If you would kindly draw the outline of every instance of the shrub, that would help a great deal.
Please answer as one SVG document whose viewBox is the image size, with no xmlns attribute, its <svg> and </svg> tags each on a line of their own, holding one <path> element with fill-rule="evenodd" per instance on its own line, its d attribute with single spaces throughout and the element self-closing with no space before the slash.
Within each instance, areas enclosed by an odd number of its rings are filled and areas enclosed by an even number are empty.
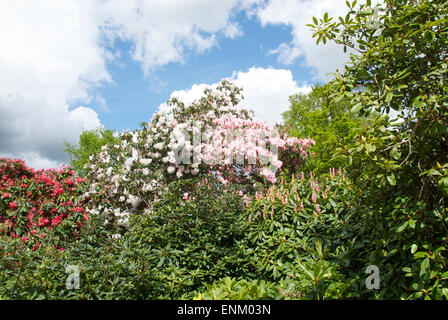
<svg viewBox="0 0 448 320">
<path fill-rule="evenodd" d="M 187 106 L 176 98 L 167 102 L 170 109 L 157 112 L 149 124 L 143 122 L 141 130 L 130 132 L 123 132 L 120 144 L 107 146 L 86 165 L 93 188 L 99 184 L 107 189 L 102 202 L 92 204 L 92 210 L 98 210 L 108 215 L 110 220 L 126 225 L 130 214 L 151 211 L 153 201 L 162 197 L 166 185 L 172 181 L 182 178 L 192 178 L 200 176 L 214 174 L 223 185 L 235 183 L 246 184 L 249 188 L 256 182 L 266 184 L 275 182 L 277 170 L 284 167 L 295 168 L 307 158 L 309 147 L 314 141 L 281 135 L 264 121 L 255 118 L 247 111 L 237 106 L 241 98 L 241 90 L 224 79 L 216 90 L 206 89 L 202 98 Z"/>
<path fill-rule="evenodd" d="M 118 241 L 111 239 L 109 230 L 104 228 L 104 217 L 98 215 L 93 217 L 85 227 L 80 230 L 79 239 L 66 244 L 65 251 L 54 248 L 53 244 L 55 235 L 50 234 L 41 241 L 41 246 L 37 251 L 21 246 L 21 242 L 18 238 L 0 237 L 0 289 L 0 296 L 6 299 L 131 299 L 137 297 L 138 285 L 142 273 L 141 266 L 132 263 L 134 252 Z M 66 287 L 68 276 L 69 266 L 75 266 L 79 268 L 80 274 L 79 289 Z"/>
<path fill-rule="evenodd" d="M 139 251 L 145 249 L 139 255 L 152 271 L 152 280 L 144 279 L 148 291 L 142 292 L 142 297 L 159 298 L 175 298 L 191 296 L 191 293 L 204 287 L 203 283 L 209 283 L 226 276 L 237 277 L 247 273 L 244 257 L 239 256 L 239 250 L 237 246 L 237 240 L 242 238 L 241 226 L 238 222 L 238 218 L 243 207 L 242 197 L 236 194 L 234 187 L 225 188 L 212 176 L 174 181 L 168 185 L 168 189 L 162 199 L 154 203 L 153 210 L 150 214 L 132 216 L 130 220 L 130 228 L 124 237 L 131 247 Z"/>
<path fill-rule="evenodd" d="M 243 219 L 246 235 L 243 246 L 245 255 L 251 257 L 250 264 L 263 279 L 272 282 L 282 279 L 294 280 L 302 297 L 319 299 L 324 297 L 343 298 L 349 286 L 348 274 L 352 273 L 363 274 L 365 268 L 364 264 L 351 258 L 360 247 L 359 238 L 363 234 L 362 218 L 353 205 L 357 191 L 341 171 L 337 172 L 332 168 L 329 176 L 313 177 L 311 172 L 309 179 L 303 174 L 298 179 L 293 176 L 290 181 L 283 179 L 279 184 L 257 193 L 249 205 Z"/>
<path fill-rule="evenodd" d="M 193 300 L 269 300 L 274 299 L 278 300 L 288 298 L 290 293 L 294 287 L 294 283 L 285 281 L 278 285 L 261 280 L 237 280 L 233 278 L 226 277 L 212 284 L 213 285 L 206 284 L 207 289 L 197 295 Z"/>
<path fill-rule="evenodd" d="M 357 202 L 362 203 L 363 223 L 369 231 L 364 234 L 365 246 L 359 251 L 358 259 L 373 262 L 379 266 L 385 284 L 374 296 L 381 299 L 400 298 L 411 298 L 440 299 L 448 295 L 446 250 L 448 222 L 447 211 L 446 176 L 448 141 L 447 129 L 448 125 L 447 108 L 448 104 L 447 85 L 448 9 L 446 1 L 416 0 L 393 0 L 373 4 L 368 0 L 363 4 L 346 2 L 349 8 L 345 17 L 334 19 L 325 14 L 322 19 L 314 18 L 311 26 L 318 41 L 332 41 L 344 48 L 353 48 L 356 52 L 342 74 L 336 74 L 331 90 L 335 101 L 349 100 L 353 112 L 364 116 L 374 110 L 388 114 L 395 109 L 393 121 L 386 116 L 378 117 L 375 121 L 359 131 L 352 143 L 337 150 L 338 158 L 348 160 L 347 172 L 363 193 Z"/>
<path fill-rule="evenodd" d="M 1 158 L 0 163 L 0 232 L 2 236 L 7 235 L 13 238 L 18 238 L 25 244 L 35 249 L 40 245 L 41 241 L 51 229 L 60 235 L 59 241 L 53 245 L 60 246 L 62 241 L 69 240 L 78 234 L 80 229 L 90 217 L 84 210 L 87 199 L 81 197 L 87 189 L 86 179 L 75 177 L 73 171 L 68 167 L 64 167 L 58 170 L 42 170 L 36 171 L 30 168 L 21 160 L 13 160 Z"/>
</svg>

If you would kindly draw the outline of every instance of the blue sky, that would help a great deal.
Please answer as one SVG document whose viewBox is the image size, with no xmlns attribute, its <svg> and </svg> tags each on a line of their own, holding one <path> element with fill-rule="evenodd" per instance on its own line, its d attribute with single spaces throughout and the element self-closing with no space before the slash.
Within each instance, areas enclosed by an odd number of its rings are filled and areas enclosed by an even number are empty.
<svg viewBox="0 0 448 320">
<path fill-rule="evenodd" d="M 68 161 L 63 142 L 77 143 L 80 133 L 101 126 L 115 130 L 136 129 L 141 121 L 149 121 L 154 113 L 171 97 L 177 96 L 187 102 L 199 97 L 204 88 L 217 83 L 224 78 L 229 78 L 244 90 L 245 99 L 241 105 L 254 110 L 256 116 L 272 124 L 281 121 L 281 113 L 287 110 L 291 94 L 309 92 L 312 83 L 328 81 L 326 74 L 341 68 L 348 57 L 339 47 L 331 44 L 317 46 L 307 25 L 313 17 L 329 12 L 330 16 L 345 14 L 345 0 L 189 0 L 93 0 L 35 1 L 5 0 L 0 3 L 0 157 L 21 158 L 35 168 L 57 167 Z"/>
<path fill-rule="evenodd" d="M 218 82 L 222 79 L 231 76 L 233 71 L 241 71 L 246 72 L 253 67 L 282 69 L 286 68 L 292 72 L 294 80 L 311 84 L 323 80 L 313 79 L 313 68 L 305 65 L 299 58 L 295 63 L 287 65 L 278 61 L 278 57 L 272 54 L 268 54 L 269 50 L 275 49 L 282 43 L 292 41 L 291 27 L 287 25 L 279 25 L 262 27 L 256 18 L 248 18 L 245 13 L 240 13 L 236 18 L 244 34 L 234 39 L 229 39 L 221 36 L 217 39 L 218 45 L 200 54 L 190 52 L 186 54 L 185 63 L 179 63 L 173 62 L 159 68 L 151 75 L 145 75 L 139 64 L 131 58 L 132 42 L 117 41 L 112 48 L 123 53 L 122 58 L 110 65 L 110 72 L 114 80 L 113 84 L 107 84 L 98 91 L 107 103 L 108 111 L 102 111 L 99 105 L 94 106 L 99 110 L 101 121 L 105 127 L 120 131 L 128 128 L 135 129 L 143 119 L 149 120 L 153 112 L 157 110 L 159 105 L 167 100 L 173 91 L 189 88 L 194 84 L 203 83 L 209 84 Z"/>
</svg>

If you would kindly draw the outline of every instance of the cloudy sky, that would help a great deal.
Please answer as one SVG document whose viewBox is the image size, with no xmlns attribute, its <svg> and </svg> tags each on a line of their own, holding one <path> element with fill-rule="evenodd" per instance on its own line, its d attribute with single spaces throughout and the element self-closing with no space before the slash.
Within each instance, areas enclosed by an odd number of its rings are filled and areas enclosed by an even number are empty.
<svg viewBox="0 0 448 320">
<path fill-rule="evenodd" d="M 257 116 L 272 123 L 281 121 L 281 113 L 287 109 L 289 95 L 299 92 L 308 92 L 312 84 L 325 81 L 326 74 L 339 69 L 348 58 L 340 48 L 328 44 L 316 46 L 310 30 L 305 26 L 315 16 L 321 17 L 326 10 L 332 16 L 345 15 L 345 0 L 68 0 L 1 0 L 0 8 L 0 157 L 22 158 L 30 165 L 37 168 L 57 167 L 67 161 L 63 142 L 76 143 L 81 132 L 102 125 L 113 130 L 136 129 L 141 121 L 149 121 L 156 110 L 170 97 L 177 96 L 189 101 L 201 94 L 205 86 L 215 84 L 224 78 L 230 78 L 245 90 L 243 105 L 253 110 Z"/>
</svg>

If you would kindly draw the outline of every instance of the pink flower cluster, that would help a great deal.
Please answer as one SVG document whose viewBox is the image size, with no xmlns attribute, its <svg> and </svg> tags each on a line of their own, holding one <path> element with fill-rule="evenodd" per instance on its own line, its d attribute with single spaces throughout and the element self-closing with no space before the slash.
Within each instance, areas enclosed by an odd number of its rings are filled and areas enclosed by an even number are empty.
<svg viewBox="0 0 448 320">
<path fill-rule="evenodd" d="M 206 89 L 203 97 L 188 106 L 176 99 L 168 101 L 168 108 L 155 113 L 150 123 L 144 123 L 141 130 L 123 132 L 121 144 L 106 147 L 86 165 L 93 188 L 97 185 L 107 186 L 104 198 L 110 201 L 109 209 L 103 209 L 121 219 L 144 205 L 149 210 L 150 204 L 166 181 L 203 175 L 215 175 L 222 184 L 262 181 L 276 184 L 279 168 L 300 165 L 308 156 L 308 150 L 314 141 L 310 139 L 298 139 L 279 132 L 276 127 L 269 126 L 265 121 L 254 118 L 250 112 L 237 106 L 241 98 L 241 90 L 232 83 L 225 80 L 214 90 Z M 111 159 L 119 165 L 111 166 Z"/>
<path fill-rule="evenodd" d="M 54 227 L 58 227 L 64 219 L 77 215 L 78 225 L 89 218 L 84 212 L 81 202 L 75 203 L 65 200 L 69 197 L 81 198 L 79 192 L 86 187 L 86 178 L 74 177 L 74 172 L 69 168 L 42 170 L 37 171 L 26 166 L 25 161 L 18 159 L 13 160 L 0 158 L 0 199 L 8 205 L 0 216 L 0 234 L 6 234 L 14 238 L 20 236 L 23 242 L 32 242 L 39 247 L 39 239 L 45 237 L 45 232 Z"/>
</svg>

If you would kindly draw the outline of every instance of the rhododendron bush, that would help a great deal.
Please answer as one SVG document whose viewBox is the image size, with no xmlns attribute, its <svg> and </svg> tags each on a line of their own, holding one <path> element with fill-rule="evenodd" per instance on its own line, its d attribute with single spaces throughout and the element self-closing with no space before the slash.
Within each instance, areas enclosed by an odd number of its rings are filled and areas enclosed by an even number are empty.
<svg viewBox="0 0 448 320">
<path fill-rule="evenodd" d="M 102 211 L 121 224 L 126 224 L 131 212 L 151 212 L 152 203 L 161 197 L 167 183 L 176 179 L 210 175 L 216 175 L 223 191 L 231 183 L 244 185 L 242 193 L 251 192 L 255 183 L 270 184 L 276 182 L 279 169 L 296 169 L 308 156 L 308 150 L 313 140 L 290 137 L 261 120 L 254 118 L 253 113 L 237 106 L 242 97 L 241 90 L 228 81 L 223 80 L 215 90 L 205 89 L 203 97 L 187 105 L 175 98 L 168 102 L 168 109 L 157 112 L 149 123 L 142 122 L 140 130 L 122 132 L 120 144 L 104 146 L 99 154 L 91 157 L 91 162 L 85 165 L 89 172 L 88 177 L 92 182 L 91 193 L 95 193 L 98 186 L 104 186 L 107 191 L 101 204 L 91 208 L 92 212 Z"/>
<path fill-rule="evenodd" d="M 245 242 L 242 246 L 260 276 L 269 281 L 278 281 L 283 278 L 295 282 L 296 290 L 307 298 L 318 299 L 323 297 L 333 299 L 340 296 L 350 285 L 350 280 L 341 278 L 354 270 L 356 275 L 358 266 L 350 258 L 361 240 L 355 241 L 365 231 L 362 225 L 363 217 L 357 211 L 353 203 L 360 192 L 341 169 L 336 170 L 331 168 L 329 174 L 316 176 L 311 172 L 307 174 L 303 173 L 293 176 L 267 188 L 251 197 L 245 213 L 240 218 L 245 227 Z"/>
<path fill-rule="evenodd" d="M 83 208 L 89 198 L 81 198 L 87 189 L 86 179 L 74 176 L 74 173 L 70 167 L 63 167 L 57 170 L 35 170 L 26 166 L 25 162 L 17 159 L 13 160 L 2 158 L 0 162 L 0 235 L 16 238 L 20 238 L 23 243 L 29 245 L 34 249 L 38 247 L 42 238 L 52 229 L 59 229 L 62 236 L 74 236 L 90 217 Z"/>
</svg>

